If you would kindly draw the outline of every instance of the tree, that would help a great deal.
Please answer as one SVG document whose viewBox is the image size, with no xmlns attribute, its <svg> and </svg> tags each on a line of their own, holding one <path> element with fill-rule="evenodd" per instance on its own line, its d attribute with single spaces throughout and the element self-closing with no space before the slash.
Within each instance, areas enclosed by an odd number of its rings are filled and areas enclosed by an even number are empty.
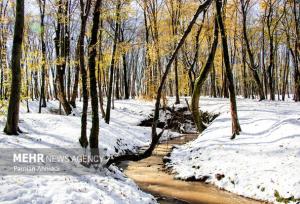
<svg viewBox="0 0 300 204">
<path fill-rule="evenodd" d="M 117 1 L 116 12 L 116 16 L 115 29 L 113 45 L 111 63 L 110 68 L 109 87 L 107 99 L 107 105 L 105 117 L 105 121 L 108 125 L 110 121 L 110 116 L 112 97 L 114 74 L 114 72 L 116 60 L 116 55 L 117 45 L 119 37 L 120 17 L 121 1 L 119 0 Z"/>
<path fill-rule="evenodd" d="M 82 86 L 83 104 L 81 120 L 81 136 L 79 140 L 79 141 L 82 147 L 86 148 L 88 144 L 86 129 L 87 127 L 87 119 L 88 99 L 87 78 L 87 72 L 85 67 L 84 56 L 84 39 L 85 37 L 87 20 L 89 15 L 91 4 L 91 0 L 87 0 L 86 4 L 85 5 L 83 0 L 80 0 L 80 5 L 81 13 L 80 11 L 81 20 L 81 24 L 80 33 L 78 39 L 77 49 L 76 56 L 77 60 L 79 60 L 79 64 L 77 64 L 76 70 L 80 70 L 82 82 Z M 75 88 L 77 89 L 79 87 L 74 86 L 74 90 Z M 72 98 L 74 101 L 74 106 L 76 101 Z M 75 82 L 76 84 L 76 80 L 75 78 Z"/>
<path fill-rule="evenodd" d="M 170 5 L 168 9 L 170 14 L 171 20 L 171 24 L 172 34 L 175 40 L 178 34 L 178 33 L 180 22 L 179 23 L 181 13 L 182 1 L 180 0 L 170 0 L 169 3 Z M 178 69 L 178 58 L 176 55 L 174 63 L 175 82 L 175 98 L 176 96 L 175 104 L 180 104 L 179 92 L 179 88 Z M 174 50 L 176 47 L 176 43 L 174 43 Z"/>
<path fill-rule="evenodd" d="M 260 100 L 264 100 L 265 98 L 264 92 L 263 90 L 263 86 L 259 77 L 257 70 L 259 66 L 255 64 L 254 57 L 254 56 L 251 50 L 247 32 L 247 14 L 249 10 L 250 4 L 250 0 L 240 0 L 242 17 L 242 23 L 243 35 L 246 46 L 247 51 L 250 63 L 249 66 L 252 73 L 254 79 L 256 83 L 260 99 Z"/>
<path fill-rule="evenodd" d="M 219 33 L 218 28 L 217 19 L 215 19 L 214 35 L 214 39 L 212 44 L 210 53 L 209 54 L 206 62 L 203 68 L 201 69 L 200 74 L 195 81 L 193 92 L 192 96 L 191 109 L 193 115 L 194 121 L 198 130 L 200 133 L 206 128 L 204 124 L 202 122 L 200 115 L 201 115 L 199 109 L 199 104 L 201 89 L 202 86 L 213 66 L 213 63 L 218 43 L 218 37 Z"/>
<path fill-rule="evenodd" d="M 99 155 L 98 143 L 99 127 L 98 101 L 97 87 L 96 72 L 96 62 L 95 62 L 97 54 L 96 46 L 97 42 L 98 31 L 99 25 L 102 0 L 97 0 L 95 4 L 94 12 L 93 17 L 93 23 L 91 31 L 92 37 L 91 35 L 91 40 L 89 46 L 89 57 L 88 62 L 89 68 L 90 90 L 91 101 L 92 111 L 92 125 L 89 138 L 90 144 L 91 154 L 94 155 Z"/>
<path fill-rule="evenodd" d="M 42 107 L 46 107 L 45 87 L 45 78 L 46 72 L 45 68 L 46 60 L 46 52 L 45 37 L 45 27 L 44 22 L 45 12 L 46 0 L 38 0 L 40 11 L 40 16 L 41 24 L 40 22 L 41 30 L 41 35 L 42 53 L 42 65 L 41 63 L 42 71 L 41 87 L 40 96 L 39 109 L 39 113 L 41 113 L 41 109 Z"/>
<path fill-rule="evenodd" d="M 24 0 L 16 0 L 16 16 L 14 32 L 12 52 L 11 66 L 12 72 L 12 76 L 10 96 L 8 109 L 7 120 L 6 125 L 4 131 L 6 134 L 13 135 L 17 135 L 20 130 L 18 125 L 19 121 L 19 110 L 21 90 L 21 69 L 22 47 L 23 38 L 24 24 Z"/>
<path fill-rule="evenodd" d="M 64 78 L 66 65 L 66 60 L 68 49 L 67 43 L 66 40 L 67 33 L 66 32 L 66 20 L 68 9 L 68 1 L 64 4 L 63 0 L 59 0 L 58 3 L 57 21 L 56 32 L 55 30 L 56 35 L 54 40 L 57 59 L 56 66 L 56 78 L 57 96 L 64 109 L 64 110 L 67 115 L 71 114 L 72 110 L 72 109 L 66 98 Z"/>
<path fill-rule="evenodd" d="M 231 115 L 232 119 L 232 139 L 234 139 L 236 135 L 238 135 L 241 130 L 240 125 L 238 119 L 237 110 L 236 99 L 235 90 L 232 72 L 230 66 L 229 54 L 228 52 L 227 37 L 225 29 L 223 22 L 222 14 L 221 10 L 222 6 L 222 0 L 215 0 L 215 4 L 217 13 L 217 18 L 222 40 L 222 48 L 223 52 L 224 60 L 226 75 L 229 84 L 228 88 L 230 93 Z"/>
<path fill-rule="evenodd" d="M 160 85 L 157 91 L 157 96 L 156 98 L 154 114 L 152 126 L 152 140 L 150 145 L 144 152 L 140 154 L 122 155 L 111 159 L 107 162 L 107 166 L 111 165 L 113 163 L 122 161 L 127 160 L 136 161 L 149 157 L 158 143 L 160 138 L 163 133 L 163 131 L 158 134 L 156 130 L 159 119 L 159 115 L 160 103 L 162 97 L 162 93 L 168 74 L 177 55 L 180 49 L 183 45 L 185 41 L 192 29 L 197 19 L 201 12 L 202 12 L 209 7 L 212 1 L 213 0 L 208 0 L 199 6 L 196 12 L 184 33 L 177 45 L 166 66 L 166 68 L 161 80 Z"/>
<path fill-rule="evenodd" d="M 293 0 L 292 3 L 293 18 L 295 30 L 295 38 L 294 49 L 290 49 L 291 53 L 292 53 L 295 70 L 294 77 L 294 84 L 295 82 L 294 88 L 295 90 L 294 99 L 296 102 L 300 102 L 300 69 L 299 71 L 300 57 L 299 49 L 300 43 L 300 19 L 300 11 L 299 13 L 300 7 L 300 3 L 298 2 L 297 4 L 296 0 Z"/>
<path fill-rule="evenodd" d="M 279 7 L 279 1 L 277 0 L 266 0 L 265 12 L 266 14 L 265 18 L 266 18 L 267 33 L 269 40 L 269 64 L 267 70 L 268 79 L 268 83 L 270 94 L 270 98 L 271 100 L 275 100 L 275 80 L 274 80 L 276 61 L 275 63 L 275 58 L 276 46 L 274 46 L 275 42 L 276 44 L 277 42 L 274 38 L 278 26 L 280 21 L 283 16 L 283 14 L 278 17 L 275 7 Z"/>
</svg>

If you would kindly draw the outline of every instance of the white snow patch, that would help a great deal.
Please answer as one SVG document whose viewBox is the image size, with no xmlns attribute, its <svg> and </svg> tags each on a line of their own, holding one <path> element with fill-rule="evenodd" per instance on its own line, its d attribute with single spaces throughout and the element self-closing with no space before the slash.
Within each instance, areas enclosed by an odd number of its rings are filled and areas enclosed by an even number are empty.
<svg viewBox="0 0 300 204">
<path fill-rule="evenodd" d="M 138 187 L 132 180 L 125 177 L 116 167 L 112 166 L 109 170 L 103 168 L 99 169 L 81 167 L 85 174 L 77 175 L 37 175 L 33 176 L 27 175 L 18 175 L 0 176 L 0 203 L 109 203 L 156 203 L 154 197 L 141 191 Z M 30 113 L 26 113 L 27 111 L 26 105 L 22 105 L 20 117 L 20 128 L 25 132 L 17 136 L 9 136 L 1 132 L 0 135 L 0 148 L 80 148 L 78 140 L 80 136 L 81 124 L 80 112 L 82 104 L 78 103 L 78 108 L 73 110 L 75 116 L 64 116 L 58 114 L 58 101 L 52 101 L 47 103 L 47 108 L 43 108 L 41 114 L 37 114 L 38 108 L 38 101 L 29 103 Z M 139 101 L 129 100 L 127 101 L 115 101 L 115 110 L 112 110 L 111 121 L 108 126 L 102 119 L 100 125 L 99 144 L 102 155 L 110 157 L 125 153 L 127 151 L 131 151 L 135 152 L 138 148 L 149 144 L 151 136 L 151 128 L 137 126 L 137 124 L 149 114 L 153 108 L 153 104 Z M 3 130 L 5 123 L 5 117 L 0 117 L 0 129 Z M 90 114 L 88 120 L 88 136 L 91 123 Z"/>
<path fill-rule="evenodd" d="M 242 130 L 241 134 L 237 136 L 235 140 L 230 140 L 231 134 L 231 121 L 229 105 L 229 99 L 217 99 L 202 97 L 200 101 L 201 110 L 219 113 L 221 113 L 203 133 L 195 140 L 187 144 L 174 149 L 170 157 L 171 161 L 168 166 L 172 167 L 177 178 L 186 179 L 190 177 L 200 178 L 204 176 L 209 176 L 208 182 L 237 194 L 252 198 L 275 202 L 277 201 L 274 195 L 275 190 L 279 192 L 280 196 L 286 198 L 293 196 L 300 199 L 300 112 L 299 103 L 291 102 L 276 102 L 264 101 L 260 102 L 244 99 L 238 99 L 237 103 L 238 107 L 238 114 Z M 224 178 L 220 180 L 216 179 L 216 174 L 225 174 Z"/>
</svg>

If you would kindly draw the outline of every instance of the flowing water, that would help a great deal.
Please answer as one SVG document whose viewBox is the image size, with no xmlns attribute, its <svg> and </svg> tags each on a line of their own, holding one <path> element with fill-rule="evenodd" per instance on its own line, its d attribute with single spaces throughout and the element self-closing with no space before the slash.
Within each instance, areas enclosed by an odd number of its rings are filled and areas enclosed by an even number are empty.
<svg viewBox="0 0 300 204">
<path fill-rule="evenodd" d="M 216 204 L 257 204 L 262 202 L 249 199 L 221 190 L 209 184 L 195 181 L 191 182 L 174 179 L 174 175 L 169 174 L 164 168 L 163 159 L 171 150 L 172 146 L 175 145 L 183 144 L 196 138 L 196 134 L 190 134 L 168 141 L 157 146 L 152 156 L 146 159 L 136 162 L 127 162 L 120 165 L 124 170 L 125 174 L 136 182 L 142 190 L 152 194 L 156 197 L 159 203 L 167 204 L 172 203 L 183 203 Z"/>
</svg>

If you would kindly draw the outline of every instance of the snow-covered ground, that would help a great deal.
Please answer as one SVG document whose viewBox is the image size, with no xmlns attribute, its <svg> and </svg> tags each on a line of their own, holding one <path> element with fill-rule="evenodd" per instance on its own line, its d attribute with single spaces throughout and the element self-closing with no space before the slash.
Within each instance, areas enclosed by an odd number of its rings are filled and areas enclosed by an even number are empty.
<svg viewBox="0 0 300 204">
<path fill-rule="evenodd" d="M 172 150 L 170 165 L 177 177 L 184 179 L 192 177 L 199 178 L 208 177 L 207 181 L 227 190 L 242 195 L 253 198 L 271 201 L 275 201 L 274 193 L 277 191 L 281 197 L 288 198 L 293 196 L 298 199 L 300 195 L 300 111 L 299 104 L 292 102 L 257 102 L 253 100 L 238 99 L 238 109 L 242 132 L 235 140 L 230 140 L 231 134 L 231 123 L 228 99 L 215 99 L 202 97 L 200 102 L 202 110 L 221 114 L 195 141 Z M 82 173 L 78 175 L 69 174 L 59 175 L 16 175 L 0 176 L 0 203 L 153 203 L 157 202 L 152 196 L 141 191 L 131 179 L 126 178 L 114 165 L 109 170 L 101 168 L 97 170 L 83 167 L 79 164 L 73 164 Z M 78 141 L 81 124 L 80 119 L 81 103 L 74 112 L 74 116 L 63 116 L 57 114 L 58 105 L 57 101 L 50 101 L 42 114 L 38 114 L 38 102 L 30 102 L 30 113 L 26 113 L 26 106 L 23 104 L 20 116 L 20 126 L 24 133 L 18 136 L 8 136 L 0 131 L 0 148 L 29 148 L 80 148 Z M 130 151 L 136 152 L 138 148 L 149 144 L 151 133 L 151 128 L 137 126 L 141 120 L 147 118 L 152 111 L 154 106 L 152 102 L 136 100 L 127 100 L 125 101 L 115 101 L 115 110 L 112 111 L 110 124 L 108 125 L 101 120 L 99 142 L 102 157 L 110 157 Z M 4 129 L 5 119 L 3 115 L 0 119 L 0 130 Z M 165 137 L 174 137 L 173 133 L 166 131 Z M 89 117 L 88 122 L 88 131 L 90 128 L 91 122 Z M 168 102 L 172 104 L 173 98 Z"/>
<path fill-rule="evenodd" d="M 203 133 L 195 140 L 185 145 L 176 147 L 170 156 L 171 162 L 167 165 L 171 167 L 177 178 L 183 179 L 192 178 L 200 179 L 207 178 L 206 182 L 214 184 L 219 187 L 244 196 L 252 198 L 276 202 L 275 192 L 279 193 L 280 197 L 285 198 L 300 198 L 300 104 L 293 102 L 275 102 L 265 101 L 259 102 L 251 100 L 242 99 L 238 99 L 238 114 L 242 130 L 241 134 L 237 136 L 235 140 L 230 140 L 231 134 L 231 122 L 228 99 L 215 99 L 202 97 L 200 101 L 201 109 L 204 110 L 221 113 Z"/>
<path fill-rule="evenodd" d="M 96 170 L 92 168 L 86 168 L 78 164 L 71 164 L 76 165 L 76 169 L 81 171 L 81 175 L 36 175 L 32 176 L 28 175 L 14 175 L 0 176 L 0 203 L 104 203 L 156 203 L 155 199 L 150 195 L 142 192 L 132 180 L 127 178 L 119 171 L 117 167 L 112 166 L 110 170 L 102 169 Z M 23 104 L 20 116 L 20 127 L 24 133 L 17 136 L 7 136 L 2 131 L 5 124 L 5 116 L 1 117 L 0 122 L 0 144 L 1 152 L 3 153 L 3 148 L 62 148 L 66 149 L 76 148 L 80 148 L 78 140 L 80 136 L 81 122 L 79 114 L 74 114 L 77 116 L 63 116 L 57 114 L 58 103 L 52 100 L 48 105 L 47 109 L 43 109 L 43 114 L 38 114 L 38 102 L 30 102 L 29 106 L 31 113 L 26 113 L 26 106 Z M 136 151 L 138 147 L 148 145 L 151 133 L 149 127 L 138 127 L 137 124 L 148 116 L 154 107 L 152 103 L 132 100 L 127 101 L 115 101 L 115 108 L 112 112 L 110 126 L 101 120 L 99 142 L 102 156 L 110 156 L 122 154 L 126 151 Z M 88 118 L 88 131 L 92 122 Z M 81 113 L 80 103 L 78 110 L 73 112 Z"/>
</svg>

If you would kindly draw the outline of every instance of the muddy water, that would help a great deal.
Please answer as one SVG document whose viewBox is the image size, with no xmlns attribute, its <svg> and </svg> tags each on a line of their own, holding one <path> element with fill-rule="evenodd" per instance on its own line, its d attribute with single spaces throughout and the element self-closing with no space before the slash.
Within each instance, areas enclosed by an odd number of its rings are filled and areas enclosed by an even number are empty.
<svg viewBox="0 0 300 204">
<path fill-rule="evenodd" d="M 160 203 L 166 204 L 173 203 L 173 204 L 180 203 L 219 204 L 257 204 L 262 202 L 260 202 L 244 198 L 228 192 L 219 189 L 211 185 L 199 182 L 190 182 L 173 179 L 174 176 L 167 173 L 163 167 L 163 163 L 162 159 L 170 152 L 173 145 L 183 144 L 196 138 L 198 135 L 187 135 L 174 139 L 162 144 L 158 145 L 151 157 L 138 162 L 130 162 L 121 164 L 125 174 L 136 182 L 141 189 L 154 195 Z"/>
</svg>

